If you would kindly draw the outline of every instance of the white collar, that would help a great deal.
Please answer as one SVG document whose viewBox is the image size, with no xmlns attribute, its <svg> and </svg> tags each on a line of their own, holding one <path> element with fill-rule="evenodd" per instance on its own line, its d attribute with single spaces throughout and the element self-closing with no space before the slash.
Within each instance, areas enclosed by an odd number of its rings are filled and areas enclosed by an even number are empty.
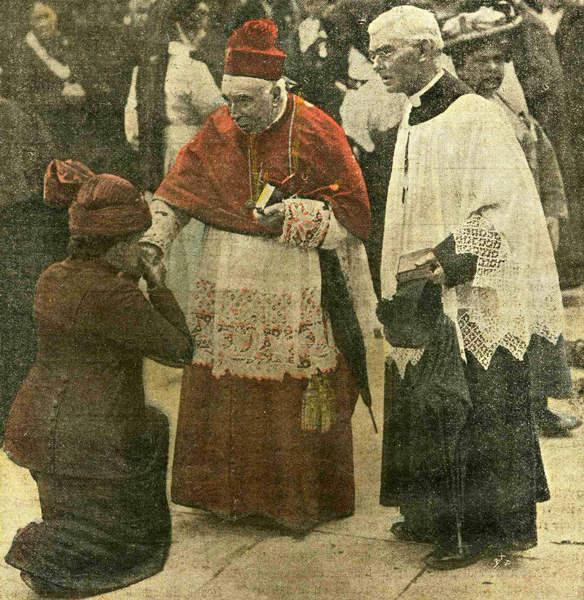
<svg viewBox="0 0 584 600">
<path fill-rule="evenodd" d="M 433 77 L 431 81 L 418 92 L 408 97 L 410 103 L 413 107 L 417 107 L 421 106 L 421 96 L 432 88 L 440 79 L 444 74 L 444 69 L 440 69 L 438 73 Z"/>
</svg>

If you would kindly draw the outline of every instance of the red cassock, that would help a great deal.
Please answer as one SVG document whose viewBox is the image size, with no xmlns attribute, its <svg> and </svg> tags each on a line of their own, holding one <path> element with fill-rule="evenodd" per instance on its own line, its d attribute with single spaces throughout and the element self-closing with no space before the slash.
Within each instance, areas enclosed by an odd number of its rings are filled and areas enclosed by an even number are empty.
<svg viewBox="0 0 584 600">
<path fill-rule="evenodd" d="M 184 373 L 173 471 L 172 500 L 179 504 L 203 508 L 231 518 L 260 514 L 291 528 L 307 529 L 321 521 L 353 514 L 355 497 L 353 469 L 351 417 L 359 393 L 343 357 L 334 347 L 327 317 L 322 315 L 321 329 L 334 355 L 326 376 L 332 390 L 334 419 L 328 431 L 308 430 L 301 425 L 306 388 L 316 372 L 317 356 L 304 373 L 291 369 L 272 379 L 253 369 L 255 356 L 241 361 L 248 369 L 227 368 L 219 372 L 201 358 L 202 348 Z M 316 250 L 289 249 L 276 241 L 281 231 L 268 229 L 252 218 L 252 203 L 267 181 L 279 185 L 287 195 L 324 201 L 331 209 L 336 219 L 354 238 L 366 239 L 369 226 L 369 203 L 362 175 L 341 128 L 319 109 L 290 94 L 285 112 L 270 128 L 254 136 L 247 135 L 234 124 L 225 106 L 216 110 L 193 140 L 181 150 L 177 162 L 155 195 L 201 220 L 224 237 L 233 235 L 245 244 L 272 244 L 273 251 L 307 257 Z M 217 232 L 206 239 L 198 279 L 203 278 L 208 247 Z M 267 310 L 255 304 L 250 311 L 261 321 Z M 280 288 L 288 283 L 286 273 L 274 272 Z M 213 301 L 218 308 L 221 285 L 217 282 Z M 245 291 L 258 286 L 252 275 Z M 217 329 L 209 344 L 219 346 Z M 320 286 L 314 300 L 320 312 Z M 246 260 L 240 255 L 230 257 L 233 263 Z M 251 323 L 249 328 L 262 330 L 262 323 Z M 198 333 L 190 321 L 196 343 Z M 195 297 L 200 288 L 195 281 Z M 204 351 L 217 354 L 217 348 Z"/>
</svg>

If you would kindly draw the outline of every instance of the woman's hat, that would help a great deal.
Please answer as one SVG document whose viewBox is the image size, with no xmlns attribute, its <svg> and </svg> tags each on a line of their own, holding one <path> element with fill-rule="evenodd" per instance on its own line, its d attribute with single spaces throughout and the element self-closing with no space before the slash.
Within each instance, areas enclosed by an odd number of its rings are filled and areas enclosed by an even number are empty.
<svg viewBox="0 0 584 600">
<path fill-rule="evenodd" d="M 513 6 L 506 2 L 500 2 L 492 6 L 482 6 L 474 12 L 463 12 L 445 21 L 442 25 L 442 33 L 445 49 L 463 43 L 507 33 L 516 28 L 523 20 L 521 15 L 517 14 Z"/>
<path fill-rule="evenodd" d="M 90 169 L 81 163 L 70 160 L 65 161 L 54 160 L 49 164 L 44 180 L 44 198 L 47 203 L 62 206 L 69 206 L 69 228 L 72 234 L 87 235 L 116 236 L 144 230 L 150 226 L 152 221 L 148 205 L 139 190 L 126 180 L 117 176 L 108 174 L 95 175 Z"/>
</svg>

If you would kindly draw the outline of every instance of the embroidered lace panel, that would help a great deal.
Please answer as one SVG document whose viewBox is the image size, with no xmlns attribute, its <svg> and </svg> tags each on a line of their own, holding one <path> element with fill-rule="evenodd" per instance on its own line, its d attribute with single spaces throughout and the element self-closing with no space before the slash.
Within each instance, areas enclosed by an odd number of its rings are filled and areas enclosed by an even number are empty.
<svg viewBox="0 0 584 600">
<path fill-rule="evenodd" d="M 160 248 L 166 257 L 171 244 L 190 219 L 189 215 L 178 209 L 155 197 L 149 205 L 152 216 L 152 225 L 142 237 L 140 241 L 150 243 Z"/>
<path fill-rule="evenodd" d="M 229 371 L 233 374 L 248 377 L 282 380 L 286 373 L 296 377 L 309 377 L 320 369 L 323 373 L 336 367 L 337 351 L 327 325 L 324 321 L 320 304 L 320 291 L 315 288 L 306 288 L 299 291 L 300 298 L 295 298 L 288 292 L 272 293 L 245 289 L 217 290 L 214 284 L 205 280 L 198 280 L 195 285 L 194 293 L 188 316 L 189 325 L 197 348 L 194 363 L 211 366 L 214 375 L 218 377 Z"/>
</svg>

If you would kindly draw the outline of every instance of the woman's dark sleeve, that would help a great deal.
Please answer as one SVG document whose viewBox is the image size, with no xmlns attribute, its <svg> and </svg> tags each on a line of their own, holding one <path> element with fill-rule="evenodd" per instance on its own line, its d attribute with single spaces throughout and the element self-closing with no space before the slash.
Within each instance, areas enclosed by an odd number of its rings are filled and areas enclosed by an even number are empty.
<svg viewBox="0 0 584 600">
<path fill-rule="evenodd" d="M 173 366 L 183 366 L 190 363 L 193 357 L 194 345 L 183 314 L 172 293 L 165 287 L 159 287 L 149 293 L 150 302 L 132 280 L 117 277 L 114 284 L 108 285 L 106 289 L 93 289 L 88 292 L 83 302 L 82 313 L 78 318 L 79 324 L 89 333 L 104 337 L 120 346 L 156 361 Z"/>
<path fill-rule="evenodd" d="M 453 287 L 473 280 L 476 272 L 478 256 L 469 253 L 457 254 L 456 250 L 454 236 L 450 235 L 434 248 L 434 253 L 445 274 L 445 283 L 446 287 Z"/>
</svg>

